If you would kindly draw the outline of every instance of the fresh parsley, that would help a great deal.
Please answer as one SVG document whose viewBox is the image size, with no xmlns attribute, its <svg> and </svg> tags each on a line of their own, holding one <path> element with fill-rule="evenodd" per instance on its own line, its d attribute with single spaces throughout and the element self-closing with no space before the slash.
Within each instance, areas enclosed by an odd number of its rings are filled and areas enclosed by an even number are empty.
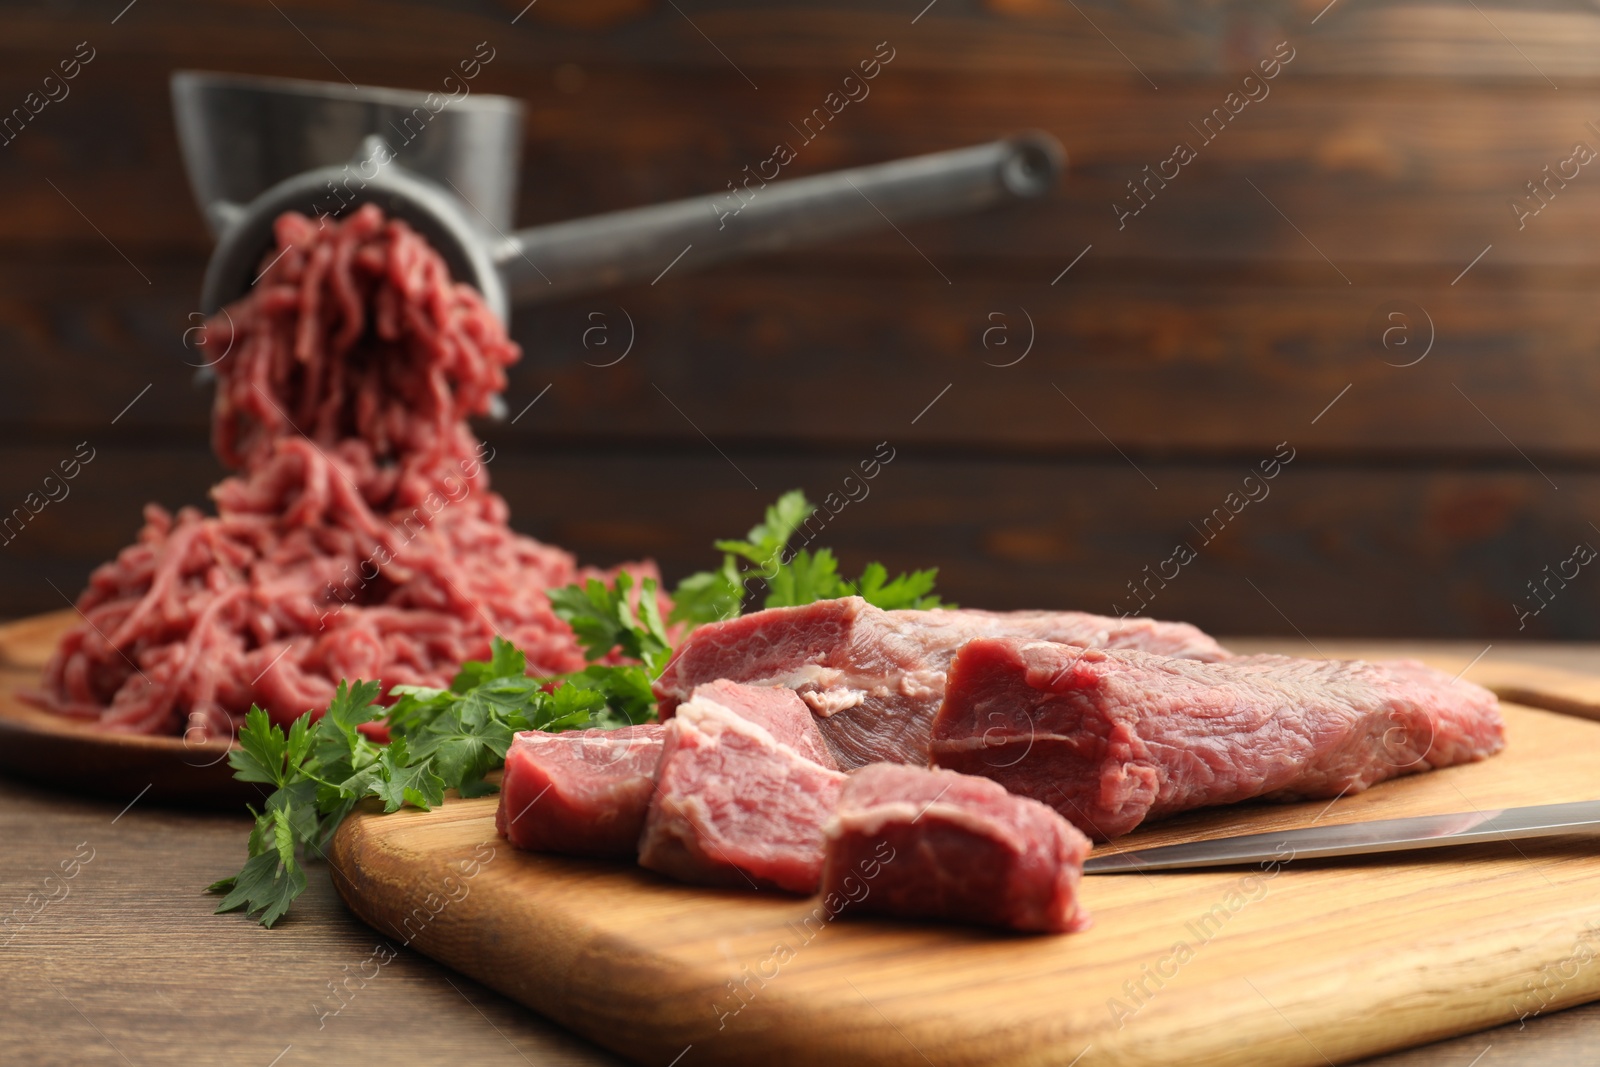
<svg viewBox="0 0 1600 1067">
<path fill-rule="evenodd" d="M 695 624 L 731 618 L 741 613 L 746 597 L 746 583 L 757 579 L 770 580 L 782 566 L 781 555 L 796 531 L 815 510 L 800 490 L 791 490 L 766 509 L 763 520 L 748 531 L 745 540 L 718 540 L 713 545 L 725 554 L 719 570 L 693 574 L 682 580 L 674 591 L 671 619 Z"/>
<path fill-rule="evenodd" d="M 882 563 L 869 563 L 859 579 L 852 581 L 839 575 L 837 557 L 828 549 L 790 551 L 790 540 L 816 509 L 801 490 L 792 490 L 767 509 L 763 521 L 750 529 L 744 540 L 722 540 L 714 543 L 725 554 L 718 570 L 691 574 L 674 589 L 672 621 L 696 624 L 732 618 L 745 610 L 751 587 L 763 582 L 768 590 L 760 605 L 765 608 L 805 605 L 820 600 L 856 595 L 883 609 L 943 607 L 940 597 L 932 593 L 938 568 L 904 573 L 891 581 Z"/>
<path fill-rule="evenodd" d="M 638 597 L 631 596 L 633 577 L 626 572 L 620 572 L 610 587 L 591 577 L 583 587 L 573 585 L 548 591 L 549 600 L 556 615 L 570 625 L 590 661 L 603 660 L 615 653 L 640 661 L 653 677 L 661 672 L 672 650 L 659 610 L 657 582 L 650 577 L 642 580 Z"/>
<path fill-rule="evenodd" d="M 610 676 L 594 680 L 584 672 L 545 680 L 528 677 L 526 656 L 503 639 L 494 638 L 491 660 L 465 662 L 448 690 L 396 685 L 389 694 L 399 698 L 387 709 L 377 703 L 380 687 L 376 682 L 341 683 L 328 710 L 314 723 L 304 714 L 286 730 L 271 723 L 265 712 L 252 706 L 229 760 L 237 779 L 274 787 L 256 817 L 243 870 L 208 887 L 225 895 L 217 911 L 241 910 L 270 927 L 307 886 L 301 860 L 306 853 L 321 854 L 343 818 L 362 800 L 375 796 L 389 813 L 407 805 L 426 810 L 442 802 L 446 788 L 469 798 L 495 792 L 484 776 L 501 766 L 514 735 L 522 730 L 563 730 L 641 722 L 656 711 L 637 686 Z M 378 722 L 387 727 L 391 739 L 386 745 L 373 742 L 361 728 Z"/>
</svg>

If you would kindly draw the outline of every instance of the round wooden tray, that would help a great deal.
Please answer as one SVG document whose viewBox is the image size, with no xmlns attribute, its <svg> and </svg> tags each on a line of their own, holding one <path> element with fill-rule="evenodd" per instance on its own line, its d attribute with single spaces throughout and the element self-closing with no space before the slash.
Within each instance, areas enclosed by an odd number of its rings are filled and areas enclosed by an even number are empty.
<svg viewBox="0 0 1600 1067">
<path fill-rule="evenodd" d="M 78 617 L 73 610 L 22 620 L 0 626 L 0 772 L 76 793 L 132 800 L 136 797 L 179 804 L 238 808 L 248 801 L 260 802 L 260 793 L 249 784 L 236 781 L 227 762 L 227 742 L 191 743 L 181 738 L 110 733 L 88 724 L 56 715 L 28 703 L 19 695 L 39 687 L 41 671 L 58 638 Z"/>
</svg>

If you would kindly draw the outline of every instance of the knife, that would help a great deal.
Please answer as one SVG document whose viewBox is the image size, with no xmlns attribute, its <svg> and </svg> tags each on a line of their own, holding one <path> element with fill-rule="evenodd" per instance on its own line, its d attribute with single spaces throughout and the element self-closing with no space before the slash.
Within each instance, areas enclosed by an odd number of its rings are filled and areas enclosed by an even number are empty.
<svg viewBox="0 0 1600 1067">
<path fill-rule="evenodd" d="M 1361 822 L 1212 839 L 1090 857 L 1084 864 L 1084 873 L 1121 873 L 1174 870 L 1259 863 L 1285 863 L 1295 859 L 1348 856 L 1432 848 L 1496 840 L 1504 841 L 1567 834 L 1600 829 L 1600 799 L 1577 802 Z"/>
</svg>

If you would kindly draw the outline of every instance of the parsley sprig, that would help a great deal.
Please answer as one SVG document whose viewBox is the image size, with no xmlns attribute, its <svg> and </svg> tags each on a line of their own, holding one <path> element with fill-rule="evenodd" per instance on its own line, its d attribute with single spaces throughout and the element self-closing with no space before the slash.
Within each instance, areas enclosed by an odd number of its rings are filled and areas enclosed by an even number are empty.
<svg viewBox="0 0 1600 1067">
<path fill-rule="evenodd" d="M 591 662 L 616 654 L 640 661 L 653 678 L 664 666 L 673 648 L 660 615 L 657 582 L 651 578 L 642 579 L 639 596 L 632 598 L 633 578 L 628 572 L 620 572 L 611 586 L 591 577 L 584 586 L 573 585 L 549 591 L 548 596 L 554 612 L 570 625 Z"/>
<path fill-rule="evenodd" d="M 932 593 L 938 568 L 916 571 L 890 579 L 882 563 L 868 563 L 860 578 L 852 581 L 838 574 L 839 563 L 830 549 L 790 551 L 791 540 L 817 509 L 799 489 L 786 493 L 766 509 L 764 520 L 750 529 L 744 540 L 722 540 L 714 543 L 725 554 L 718 570 L 693 574 L 682 580 L 673 592 L 672 620 L 697 624 L 731 618 L 746 610 L 754 589 L 764 582 L 767 592 L 760 605 L 765 608 L 805 605 L 820 600 L 857 595 L 883 609 L 947 607 Z"/>
<path fill-rule="evenodd" d="M 496 791 L 484 775 L 501 766 L 514 734 L 528 729 L 553 731 L 641 722 L 655 713 L 646 681 L 643 696 L 613 683 L 589 684 L 581 673 L 551 680 L 528 677 L 526 655 L 497 636 L 490 661 L 467 661 L 448 689 L 396 685 L 389 694 L 400 698 L 388 709 L 378 704 L 379 682 L 341 683 L 329 708 L 314 724 L 308 712 L 284 730 L 253 706 L 228 760 L 238 780 L 274 787 L 255 819 L 244 869 L 208 888 L 226 894 L 217 911 L 243 910 L 269 928 L 307 887 L 301 859 L 305 853 L 321 854 L 343 818 L 361 801 L 376 796 L 389 813 L 407 805 L 426 810 L 442 802 L 447 788 L 471 798 Z M 370 740 L 361 727 L 382 722 L 391 736 L 386 746 Z"/>
</svg>

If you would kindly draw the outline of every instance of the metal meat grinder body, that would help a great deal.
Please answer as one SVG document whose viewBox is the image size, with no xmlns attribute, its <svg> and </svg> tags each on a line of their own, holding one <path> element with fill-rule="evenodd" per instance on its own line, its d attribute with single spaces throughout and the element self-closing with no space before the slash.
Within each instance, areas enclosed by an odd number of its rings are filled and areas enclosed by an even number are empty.
<svg viewBox="0 0 1600 1067">
<path fill-rule="evenodd" d="M 285 211 L 332 217 L 368 201 L 414 227 L 442 254 L 456 278 L 474 285 L 504 320 L 511 304 L 559 298 L 655 277 L 670 264 L 683 271 L 738 257 L 835 240 L 922 218 L 974 211 L 1047 193 L 1065 167 L 1065 153 L 1054 137 L 1036 132 L 960 149 L 654 205 L 516 231 L 513 220 L 523 128 L 521 102 L 502 96 L 471 94 L 458 98 L 400 90 L 204 72 L 177 72 L 171 84 L 179 138 L 189 179 L 217 243 L 205 275 L 201 307 L 209 314 L 248 291 L 273 245 L 273 221 Z"/>
</svg>

